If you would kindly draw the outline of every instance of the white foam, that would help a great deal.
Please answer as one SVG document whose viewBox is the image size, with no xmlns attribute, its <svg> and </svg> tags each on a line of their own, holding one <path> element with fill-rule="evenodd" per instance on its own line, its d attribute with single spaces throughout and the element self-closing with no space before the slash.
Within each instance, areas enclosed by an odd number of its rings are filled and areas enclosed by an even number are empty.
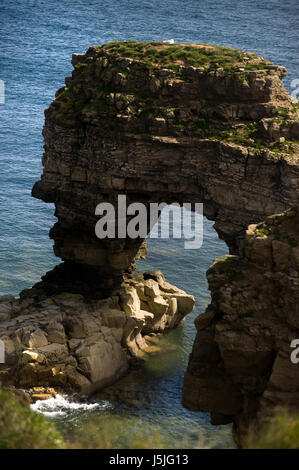
<svg viewBox="0 0 299 470">
<path fill-rule="evenodd" d="M 44 415 L 48 417 L 52 417 L 63 416 L 71 412 L 76 411 L 92 411 L 98 409 L 104 409 L 112 405 L 107 401 L 103 401 L 99 403 L 85 403 L 73 401 L 59 394 L 47 400 L 38 400 L 33 404 L 31 405 L 31 409 Z"/>
</svg>

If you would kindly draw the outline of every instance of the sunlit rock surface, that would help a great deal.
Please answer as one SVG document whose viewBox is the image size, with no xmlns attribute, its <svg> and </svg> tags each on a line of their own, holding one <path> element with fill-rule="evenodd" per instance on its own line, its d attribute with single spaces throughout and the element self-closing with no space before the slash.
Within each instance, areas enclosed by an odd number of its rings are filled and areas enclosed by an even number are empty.
<svg viewBox="0 0 299 470">
<path fill-rule="evenodd" d="M 109 298 L 101 299 L 65 292 L 50 295 L 52 272 L 48 273 L 41 282 L 20 294 L 20 300 L 10 296 L 0 297 L 0 337 L 5 345 L 5 365 L 0 368 L 0 379 L 4 383 L 20 387 L 29 388 L 40 385 L 59 387 L 67 391 L 77 391 L 81 393 L 89 393 L 115 381 L 126 372 L 132 359 L 141 355 L 147 348 L 146 336 L 153 334 L 165 332 L 181 323 L 194 306 L 194 298 L 167 282 L 160 271 L 142 274 L 135 272 L 133 276 L 125 276 L 121 285 Z"/>
</svg>

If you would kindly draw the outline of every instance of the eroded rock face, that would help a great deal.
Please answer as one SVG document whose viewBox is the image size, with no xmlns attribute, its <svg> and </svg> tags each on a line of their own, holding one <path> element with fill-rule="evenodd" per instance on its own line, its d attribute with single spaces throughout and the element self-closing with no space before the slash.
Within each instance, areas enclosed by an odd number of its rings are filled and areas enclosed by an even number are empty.
<svg viewBox="0 0 299 470">
<path fill-rule="evenodd" d="M 160 271 L 143 274 L 135 272 L 133 277 L 126 276 L 121 285 L 110 297 L 104 299 L 90 298 L 75 293 L 61 292 L 49 294 L 51 277 L 51 272 L 42 281 L 32 288 L 22 292 L 20 299 L 9 296 L 0 297 L 0 338 L 5 344 L 5 365 L 0 368 L 0 379 L 7 384 L 27 388 L 42 386 L 60 387 L 65 391 L 76 391 L 82 393 L 89 393 L 115 381 L 127 371 L 131 359 L 138 356 L 147 349 L 146 336 L 150 334 L 161 333 L 180 324 L 194 306 L 194 298 L 167 282 Z"/>
<path fill-rule="evenodd" d="M 291 362 L 290 355 L 293 350 L 290 346 L 291 341 L 299 336 L 299 209 L 291 209 L 281 214 L 268 217 L 264 223 L 249 226 L 245 239 L 241 244 L 241 256 L 229 256 L 216 260 L 207 272 L 212 301 L 206 312 L 198 317 L 196 321 L 197 334 L 184 381 L 183 402 L 186 407 L 210 412 L 214 423 L 234 422 L 237 439 L 241 444 L 250 423 L 270 412 L 277 406 L 289 407 L 298 412 L 299 408 L 299 365 Z"/>
<path fill-rule="evenodd" d="M 225 66 L 209 62 L 202 66 L 192 66 L 182 60 L 172 64 L 152 59 L 150 64 L 145 58 L 148 48 L 167 51 L 168 45 L 144 46 L 144 58 L 140 52 L 144 45 L 136 46 L 135 57 L 127 57 L 122 44 L 90 47 L 86 54 L 74 54 L 73 59 L 74 71 L 47 111 L 43 133 L 45 141 L 44 170 L 42 178 L 33 188 L 33 196 L 55 204 L 58 221 L 51 231 L 56 255 L 66 260 L 97 267 L 103 278 L 117 277 L 125 271 L 133 268 L 134 260 L 144 256 L 144 245 L 141 239 L 98 240 L 95 235 L 95 209 L 98 203 L 109 201 L 116 205 L 118 194 L 127 194 L 128 203 L 136 201 L 148 204 L 152 202 L 204 202 L 204 214 L 215 222 L 215 227 L 219 234 L 229 245 L 232 253 L 236 252 L 238 238 L 242 237 L 249 223 L 256 223 L 268 215 L 285 210 L 298 202 L 298 109 L 292 102 L 281 81 L 287 70 L 252 54 L 239 53 L 239 58 Z M 198 46 L 207 56 L 213 46 Z"/>
</svg>

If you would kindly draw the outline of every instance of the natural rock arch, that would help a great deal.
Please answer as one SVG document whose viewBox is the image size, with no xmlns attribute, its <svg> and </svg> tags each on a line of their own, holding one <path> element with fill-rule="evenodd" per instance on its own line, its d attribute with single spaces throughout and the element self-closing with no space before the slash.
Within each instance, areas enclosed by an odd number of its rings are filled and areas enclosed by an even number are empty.
<svg viewBox="0 0 299 470">
<path fill-rule="evenodd" d="M 217 326 L 225 311 L 225 298 L 217 292 L 239 280 L 239 274 L 258 271 L 255 278 L 263 282 L 265 269 L 270 272 L 271 286 L 276 286 L 278 251 L 288 252 L 288 263 L 284 267 L 286 282 L 290 282 L 288 269 L 298 271 L 296 246 L 289 248 L 284 229 L 281 245 L 277 245 L 271 219 L 261 229 L 255 228 L 246 236 L 255 240 L 242 242 L 247 226 L 298 204 L 298 137 L 299 133 L 298 110 L 283 87 L 281 80 L 285 75 L 286 70 L 252 54 L 220 48 L 221 55 L 216 46 L 193 46 L 202 52 L 194 62 L 188 62 L 188 45 L 177 45 L 185 52 L 177 62 L 169 61 L 158 52 L 170 46 L 159 44 L 114 43 L 105 46 L 89 48 L 86 54 L 74 54 L 73 59 L 74 71 L 47 111 L 44 130 L 45 150 L 43 160 L 44 170 L 41 180 L 33 187 L 33 196 L 55 204 L 58 221 L 50 232 L 56 255 L 67 261 L 66 266 L 82 275 L 88 269 L 99 279 L 102 288 L 108 290 L 117 283 L 122 274 L 133 269 L 135 260 L 145 255 L 145 241 L 125 239 L 100 241 L 93 232 L 96 223 L 95 208 L 100 201 L 116 202 L 118 194 L 126 194 L 129 202 L 203 202 L 205 217 L 215 221 L 215 227 L 220 237 L 226 241 L 232 254 L 239 256 L 222 260 L 211 272 L 212 308 L 198 322 L 199 335 L 192 354 L 185 385 L 184 402 L 187 406 L 212 411 L 214 422 L 234 422 L 238 430 L 245 429 L 252 416 L 256 416 L 259 404 L 258 396 L 267 388 L 268 379 L 281 373 L 281 355 L 286 355 L 287 333 L 283 339 L 283 349 L 276 345 L 278 329 L 271 330 L 271 348 L 262 335 L 262 321 L 255 314 L 260 308 L 270 323 L 271 302 L 255 306 L 254 319 L 260 344 L 266 346 L 259 357 L 257 349 L 247 353 L 253 364 L 260 357 L 266 367 L 257 370 L 254 380 L 246 375 L 246 361 L 240 362 L 234 376 L 245 374 L 251 384 L 253 394 L 248 402 L 248 390 L 235 382 L 225 368 L 225 357 L 221 357 L 221 346 L 229 359 L 231 352 L 217 337 Z M 223 401 L 223 407 L 204 399 L 214 384 L 217 388 L 216 400 Z M 281 332 L 290 329 L 295 335 L 297 326 L 292 319 L 282 321 Z M 201 361 L 207 361 L 210 379 L 198 377 Z M 291 233 L 297 225 L 297 211 L 291 213 Z M 279 285 L 288 306 L 290 291 Z M 217 62 L 210 57 L 211 48 L 217 56 Z M 244 413 L 246 403 L 250 405 L 249 413 Z M 241 293 L 246 291 L 246 286 L 237 287 Z M 225 315 L 233 315 L 229 307 Z M 189 393 L 193 386 L 195 397 Z M 242 337 L 238 343 L 242 351 Z"/>
<path fill-rule="evenodd" d="M 54 251 L 60 258 L 94 266 L 109 277 L 129 269 L 143 241 L 121 240 L 102 242 L 95 237 L 94 229 L 97 218 L 94 213 L 96 205 L 103 200 L 114 202 L 118 194 L 126 194 L 129 201 L 152 202 L 203 202 L 205 216 L 214 221 L 217 232 L 228 244 L 231 252 L 236 252 L 236 240 L 243 235 L 248 224 L 260 221 L 266 216 L 293 206 L 298 200 L 298 169 L 295 156 L 297 151 L 295 144 L 275 148 L 273 142 L 285 135 L 289 140 L 297 135 L 298 129 L 290 98 L 280 82 L 286 70 L 254 56 L 239 58 L 233 73 L 222 68 L 214 69 L 184 65 L 174 70 L 159 63 L 150 66 L 144 61 L 130 58 L 114 49 L 105 46 L 90 48 L 85 55 L 74 54 L 73 58 L 74 70 L 71 78 L 66 78 L 66 87 L 59 91 L 55 100 L 47 111 L 43 133 L 45 141 L 44 172 L 41 180 L 33 187 L 33 196 L 55 203 L 57 222 L 49 235 L 54 239 Z"/>
</svg>

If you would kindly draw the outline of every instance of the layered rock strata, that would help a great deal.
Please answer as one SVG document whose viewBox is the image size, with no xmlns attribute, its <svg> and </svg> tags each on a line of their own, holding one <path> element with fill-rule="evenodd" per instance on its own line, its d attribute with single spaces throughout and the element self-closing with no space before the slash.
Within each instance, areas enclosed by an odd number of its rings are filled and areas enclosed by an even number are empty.
<svg viewBox="0 0 299 470">
<path fill-rule="evenodd" d="M 134 261 L 144 254 L 142 239 L 98 240 L 94 230 L 98 217 L 94 214 L 97 203 L 109 201 L 116 205 L 118 194 L 126 194 L 129 202 L 204 202 L 204 214 L 215 222 L 215 227 L 219 234 L 229 245 L 232 253 L 236 252 L 238 238 L 242 237 L 249 223 L 256 223 L 272 213 L 283 211 L 298 202 L 298 138 L 299 134 L 298 107 L 293 104 L 281 81 L 287 72 L 284 67 L 274 65 L 258 56 L 240 51 L 215 46 L 126 42 L 90 47 L 86 54 L 74 54 L 72 77 L 66 77 L 66 85 L 57 92 L 56 98 L 45 113 L 43 171 L 42 179 L 33 187 L 33 196 L 55 204 L 58 221 L 50 232 L 56 255 L 65 260 L 96 267 L 107 281 L 134 267 Z"/>
<path fill-rule="evenodd" d="M 291 209 L 281 214 L 268 217 L 265 222 L 249 226 L 244 240 L 241 244 L 240 256 L 226 256 L 213 262 L 207 273 L 212 300 L 206 312 L 198 317 L 196 321 L 197 334 L 184 381 L 183 402 L 186 407 L 210 412 L 214 424 L 234 422 L 236 437 L 239 443 L 243 443 L 250 425 L 270 413 L 277 407 L 287 407 L 293 412 L 299 412 L 299 364 L 291 361 L 291 353 L 295 350 L 291 345 L 292 340 L 299 338 L 299 209 Z"/>
<path fill-rule="evenodd" d="M 22 292 L 19 299 L 9 296 L 0 297 L 0 337 L 5 345 L 5 365 L 0 366 L 0 380 L 5 384 L 25 388 L 40 386 L 57 387 L 66 391 L 76 391 L 80 393 L 90 393 L 116 380 L 126 372 L 132 358 L 139 357 L 147 348 L 146 335 L 165 332 L 181 323 L 194 306 L 194 298 L 167 282 L 162 274 L 158 271 L 151 273 L 135 273 L 124 278 L 120 288 L 109 297 L 104 299 L 92 298 L 69 292 L 48 293 L 52 291 L 51 278 L 53 273 L 48 273 L 43 280 L 32 288 Z"/>
</svg>

